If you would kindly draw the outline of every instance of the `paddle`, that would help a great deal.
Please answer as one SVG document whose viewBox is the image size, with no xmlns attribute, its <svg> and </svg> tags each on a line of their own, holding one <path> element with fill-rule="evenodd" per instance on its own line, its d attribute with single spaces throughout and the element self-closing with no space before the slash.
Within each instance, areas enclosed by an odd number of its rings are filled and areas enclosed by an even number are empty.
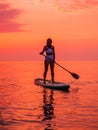
<svg viewBox="0 0 98 130">
<path fill-rule="evenodd" d="M 54 63 L 66 71 L 71 74 L 73 78 L 78 79 L 79 79 L 79 75 L 78 75 L 75 73 L 73 73 L 68 70 L 56 62 L 54 60 Z M 45 58 L 47 56 L 43 54 L 42 54 Z M 50 61 L 51 59 L 47 57 Z"/>
</svg>

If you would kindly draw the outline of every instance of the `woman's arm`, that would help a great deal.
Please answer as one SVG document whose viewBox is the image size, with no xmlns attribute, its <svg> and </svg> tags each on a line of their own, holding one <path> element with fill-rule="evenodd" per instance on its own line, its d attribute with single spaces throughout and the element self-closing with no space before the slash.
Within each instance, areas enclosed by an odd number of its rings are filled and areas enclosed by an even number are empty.
<svg viewBox="0 0 98 130">
<path fill-rule="evenodd" d="M 44 52 L 46 47 L 44 45 L 42 52 L 41 50 L 40 54 L 41 56 Z"/>
</svg>

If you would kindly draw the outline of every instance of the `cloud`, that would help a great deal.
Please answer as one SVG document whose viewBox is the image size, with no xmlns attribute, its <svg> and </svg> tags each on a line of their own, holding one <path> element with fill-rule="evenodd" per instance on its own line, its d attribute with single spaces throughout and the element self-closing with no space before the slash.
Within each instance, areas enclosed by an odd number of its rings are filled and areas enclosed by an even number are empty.
<svg viewBox="0 0 98 130">
<path fill-rule="evenodd" d="M 22 11 L 21 11 L 17 9 L 11 9 L 9 5 L 10 4 L 6 4 L 2 3 L 2 5 L 0 2 L 0 33 L 5 32 L 14 32 L 21 31 L 20 27 L 23 25 L 16 22 L 14 22 L 16 18 L 20 15 Z"/>
<path fill-rule="evenodd" d="M 36 0 L 41 4 L 43 4 L 52 6 L 58 9 L 59 10 L 61 10 L 67 12 L 79 10 L 82 10 L 88 8 L 92 8 L 98 6 L 98 0 L 51 0 L 53 1 L 47 0 L 48 1 L 44 0 Z"/>
</svg>

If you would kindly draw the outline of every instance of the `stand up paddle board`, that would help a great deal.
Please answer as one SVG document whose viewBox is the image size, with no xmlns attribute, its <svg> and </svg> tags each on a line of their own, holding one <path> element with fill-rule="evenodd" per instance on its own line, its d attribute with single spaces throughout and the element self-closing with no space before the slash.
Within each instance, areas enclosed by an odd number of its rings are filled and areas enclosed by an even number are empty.
<svg viewBox="0 0 98 130">
<path fill-rule="evenodd" d="M 55 82 L 53 83 L 49 80 L 45 80 L 45 84 L 44 81 L 44 80 L 40 78 L 38 78 L 34 80 L 36 85 L 43 86 L 43 87 L 52 89 L 59 90 L 67 91 L 70 87 L 70 85 L 60 82 Z"/>
</svg>

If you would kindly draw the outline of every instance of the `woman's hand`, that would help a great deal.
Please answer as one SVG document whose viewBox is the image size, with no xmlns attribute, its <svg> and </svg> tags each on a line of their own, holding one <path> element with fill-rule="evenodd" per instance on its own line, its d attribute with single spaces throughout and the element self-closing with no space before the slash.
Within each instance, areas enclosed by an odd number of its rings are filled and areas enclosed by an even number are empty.
<svg viewBox="0 0 98 130">
<path fill-rule="evenodd" d="M 41 52 L 38 54 L 42 55 L 44 53 Z"/>
</svg>

